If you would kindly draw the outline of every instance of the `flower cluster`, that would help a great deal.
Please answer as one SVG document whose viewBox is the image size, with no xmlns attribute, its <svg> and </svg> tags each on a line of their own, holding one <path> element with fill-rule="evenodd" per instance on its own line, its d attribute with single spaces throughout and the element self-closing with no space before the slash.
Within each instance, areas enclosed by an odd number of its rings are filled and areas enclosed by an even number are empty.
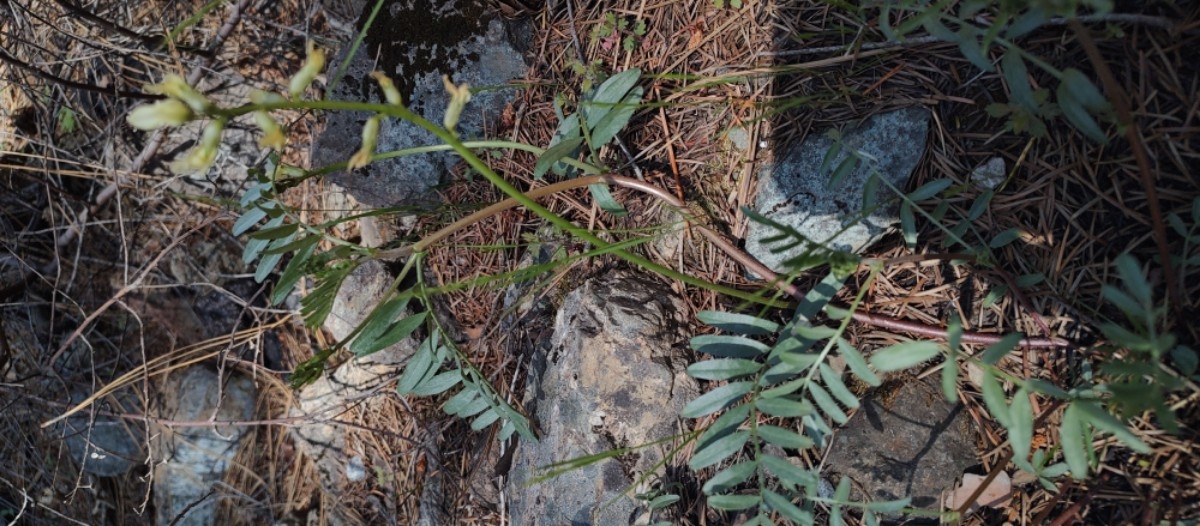
<svg viewBox="0 0 1200 526">
<path fill-rule="evenodd" d="M 362 132 L 362 144 L 360 148 L 347 163 L 347 169 L 352 170 L 364 167 L 370 163 L 374 156 L 382 120 L 384 115 L 378 114 L 368 119 L 364 126 Z M 445 74 L 443 80 L 444 86 L 451 97 L 443 121 L 443 126 L 453 134 L 465 105 L 470 101 L 471 95 L 469 85 L 465 83 L 456 86 Z M 379 85 L 386 101 L 390 105 L 403 106 L 402 97 L 394 83 L 384 72 L 374 71 L 370 75 Z"/>
<path fill-rule="evenodd" d="M 127 122 L 136 129 L 151 131 L 166 127 L 180 126 L 199 117 L 208 117 L 212 119 L 205 128 L 197 146 L 171 165 L 172 170 L 178 173 L 199 172 L 206 171 L 215 162 L 223 131 L 235 113 L 219 108 L 177 74 L 170 74 L 165 77 L 162 82 L 149 86 L 146 91 L 166 96 L 164 100 L 135 107 L 127 117 Z M 293 99 L 300 96 L 323 70 L 325 63 L 325 53 L 310 41 L 307 45 L 306 61 L 299 72 L 289 81 L 288 94 Z M 280 124 L 264 108 L 253 112 L 254 123 L 264 132 L 258 145 L 281 151 L 286 144 L 286 135 Z M 255 90 L 250 96 L 252 104 L 262 106 L 283 103 L 287 100 L 278 94 Z"/>
<path fill-rule="evenodd" d="M 228 109 L 218 107 L 178 75 L 169 75 L 160 83 L 148 87 L 148 91 L 167 96 L 164 100 L 134 108 L 127 117 L 128 124 L 138 129 L 149 131 L 182 125 L 195 119 L 204 117 L 212 119 L 205 128 L 197 146 L 171 165 L 173 172 L 200 172 L 208 170 L 215 162 L 223 132 L 232 118 L 250 113 L 256 126 L 264 132 L 258 143 L 260 147 L 282 151 L 287 141 L 285 130 L 270 114 L 271 110 L 287 106 L 289 101 L 300 97 L 324 69 L 326 59 L 325 52 L 310 41 L 306 47 L 306 60 L 299 72 L 290 80 L 285 94 L 254 90 L 250 95 L 251 107 Z M 346 164 L 351 170 L 367 166 L 373 160 L 383 119 L 387 116 L 386 112 L 373 115 L 363 126 L 361 147 Z M 444 127 L 453 135 L 465 105 L 471 100 L 471 91 L 466 83 L 455 85 L 448 76 L 443 76 L 444 86 L 451 97 L 443 120 Z M 370 73 L 379 85 L 388 105 L 403 106 L 402 96 L 392 80 L 381 71 Z"/>
</svg>

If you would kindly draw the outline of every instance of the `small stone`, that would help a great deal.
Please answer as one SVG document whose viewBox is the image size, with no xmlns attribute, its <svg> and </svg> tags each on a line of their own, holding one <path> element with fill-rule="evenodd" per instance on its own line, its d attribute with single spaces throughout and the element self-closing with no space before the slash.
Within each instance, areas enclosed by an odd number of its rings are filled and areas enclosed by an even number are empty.
<svg viewBox="0 0 1200 526">
<path fill-rule="evenodd" d="M 245 426 L 220 425 L 214 426 L 164 427 L 155 430 L 157 438 L 153 443 L 155 459 L 162 459 L 155 467 L 154 494 L 157 523 L 202 526 L 214 524 L 220 498 L 210 494 L 221 481 L 232 464 L 246 430 Z M 218 422 L 245 421 L 253 417 L 257 392 L 251 379 L 236 375 L 224 379 L 213 370 L 197 364 L 171 377 L 161 391 L 165 394 L 161 418 L 168 421 L 193 422 L 212 420 Z"/>
<path fill-rule="evenodd" d="M 871 176 L 876 173 L 898 189 L 903 189 L 922 155 L 928 130 L 929 112 L 921 108 L 907 108 L 871 117 L 862 124 L 841 133 L 841 150 L 825 172 L 821 171 L 824 158 L 836 142 L 826 134 L 814 134 L 800 144 L 774 152 L 775 162 L 760 170 L 758 192 L 754 207 L 755 211 L 774 221 L 797 230 L 810 242 L 838 251 L 860 252 L 885 235 L 898 220 L 899 206 L 887 186 L 879 183 L 877 198 L 867 206 L 880 205 L 864 218 L 858 216 L 864 208 L 864 194 Z M 747 235 L 746 248 L 749 253 L 777 272 L 788 272 L 785 262 L 802 255 L 812 247 L 804 243 L 784 251 L 774 252 L 776 245 L 767 243 L 765 239 L 779 234 L 779 230 L 752 220 Z M 829 186 L 831 172 L 846 158 L 851 150 L 861 152 L 862 162 L 835 187 Z"/>
<path fill-rule="evenodd" d="M 733 127 L 728 130 L 726 137 L 737 150 L 745 151 L 749 150 L 751 144 L 749 134 L 745 128 L 739 127 Z"/>
<path fill-rule="evenodd" d="M 1002 471 L 980 492 L 978 497 L 970 505 L 971 512 L 977 510 L 982 506 L 994 508 L 1003 508 L 1011 501 L 1012 483 L 1008 474 Z M 964 475 L 962 483 L 947 495 L 946 507 L 953 509 L 960 509 L 986 480 L 987 476 L 968 473 Z"/>
<path fill-rule="evenodd" d="M 90 410 L 85 410 L 69 418 L 58 426 L 64 435 L 67 448 L 84 471 L 98 476 L 113 477 L 126 473 L 134 466 L 145 462 L 146 454 L 142 446 L 145 442 L 145 425 L 135 421 L 127 422 L 115 417 L 96 415 L 93 420 Z M 139 412 L 141 405 L 133 391 L 122 389 L 113 396 L 102 399 L 95 405 L 98 411 L 117 414 Z M 72 405 L 83 402 L 88 397 L 83 391 L 72 393 L 71 400 Z"/>
<path fill-rule="evenodd" d="M 1002 157 L 997 156 L 990 159 L 985 163 L 975 168 L 972 172 L 970 180 L 978 187 L 985 190 L 994 189 L 1004 182 L 1007 174 L 1007 169 L 1005 161 Z"/>
<path fill-rule="evenodd" d="M 363 481 L 366 477 L 366 470 L 363 458 L 361 455 L 356 455 L 350 459 L 346 466 L 346 479 L 353 482 Z"/>
</svg>

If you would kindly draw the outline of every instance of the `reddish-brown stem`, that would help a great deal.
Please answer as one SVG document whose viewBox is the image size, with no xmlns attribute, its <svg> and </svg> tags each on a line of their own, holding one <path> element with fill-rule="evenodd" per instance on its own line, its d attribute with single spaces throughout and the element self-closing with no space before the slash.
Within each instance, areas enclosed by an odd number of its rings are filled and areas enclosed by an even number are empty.
<svg viewBox="0 0 1200 526">
<path fill-rule="evenodd" d="M 1068 25 L 1075 33 L 1089 60 L 1095 68 L 1107 95 L 1111 100 L 1117 118 L 1124 131 L 1139 170 L 1140 180 L 1144 192 L 1153 233 L 1166 284 L 1166 289 L 1171 307 L 1177 319 L 1181 319 L 1184 302 L 1180 292 L 1185 289 L 1177 279 L 1175 266 L 1171 263 L 1170 250 L 1154 174 L 1140 130 L 1134 118 L 1126 92 L 1116 79 L 1087 30 L 1077 18 L 1069 18 Z"/>
<path fill-rule="evenodd" d="M 737 247 L 718 233 L 698 224 L 696 228 L 711 242 L 736 261 L 745 266 L 751 271 L 769 281 L 796 299 L 803 299 L 803 292 L 752 256 Z M 858 322 L 890 330 L 906 332 L 932 338 L 947 339 L 947 329 L 916 322 L 911 322 L 877 314 L 855 311 L 852 315 L 853 319 Z M 614 175 L 604 176 L 605 182 L 637 189 L 650 194 L 674 206 L 682 208 L 685 204 L 666 191 L 649 183 Z M 988 345 L 999 342 L 1004 335 L 990 333 L 964 331 L 961 338 L 964 343 Z M 1023 338 L 1019 345 L 1030 348 L 1050 348 L 1071 346 L 1068 341 L 1058 338 Z"/>
</svg>

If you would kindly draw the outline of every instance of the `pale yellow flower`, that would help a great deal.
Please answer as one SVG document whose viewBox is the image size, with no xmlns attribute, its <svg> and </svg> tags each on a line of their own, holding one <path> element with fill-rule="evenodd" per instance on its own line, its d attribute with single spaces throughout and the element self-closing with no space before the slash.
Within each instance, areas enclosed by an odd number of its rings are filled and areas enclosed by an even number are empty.
<svg viewBox="0 0 1200 526">
<path fill-rule="evenodd" d="M 369 75 L 376 79 L 385 96 L 386 101 L 390 104 L 395 105 L 401 105 L 403 104 L 401 95 L 391 79 L 387 75 L 380 71 L 374 71 Z"/>
<path fill-rule="evenodd" d="M 280 95 L 276 93 L 257 89 L 253 89 L 250 93 L 249 98 L 252 103 L 257 104 L 274 104 L 286 102 L 286 100 Z"/>
<path fill-rule="evenodd" d="M 206 171 L 215 162 L 225 124 L 225 119 L 218 119 L 213 121 L 205 128 L 198 146 L 189 151 L 183 158 L 171 164 L 171 170 L 177 173 L 189 173 Z"/>
<path fill-rule="evenodd" d="M 471 95 L 468 84 L 464 83 L 456 86 L 452 83 L 448 75 L 443 75 L 443 82 L 445 87 L 451 98 L 447 108 L 443 122 L 446 129 L 453 132 L 460 118 L 465 105 L 470 101 Z"/>
<path fill-rule="evenodd" d="M 362 146 L 352 157 L 348 162 L 347 167 L 348 170 L 354 170 L 363 167 L 369 164 L 374 154 L 377 143 L 379 130 L 381 125 L 382 116 L 376 115 L 369 119 L 363 127 L 362 136 Z"/>
<path fill-rule="evenodd" d="M 140 105 L 132 110 L 127 117 L 127 122 L 135 128 L 148 131 L 154 130 L 167 126 L 177 126 L 188 122 L 193 116 L 191 109 L 181 101 L 174 99 L 168 99 L 151 104 Z"/>
<path fill-rule="evenodd" d="M 305 62 L 301 69 L 290 81 L 288 91 L 289 95 L 293 98 L 299 97 L 322 71 L 325 64 L 325 51 L 316 47 L 314 42 L 308 41 L 306 47 L 307 54 Z"/>
<path fill-rule="evenodd" d="M 260 147 L 269 147 L 281 152 L 286 144 L 286 137 L 281 127 L 270 115 L 267 111 L 255 111 L 253 115 L 255 122 L 262 130 L 264 134 L 258 143 Z"/>
<path fill-rule="evenodd" d="M 174 74 L 168 74 L 161 83 L 149 87 L 148 92 L 159 93 L 180 101 L 187 105 L 192 111 L 198 114 L 204 114 L 211 108 L 212 104 L 205 96 L 187 84 L 183 78 Z"/>
</svg>

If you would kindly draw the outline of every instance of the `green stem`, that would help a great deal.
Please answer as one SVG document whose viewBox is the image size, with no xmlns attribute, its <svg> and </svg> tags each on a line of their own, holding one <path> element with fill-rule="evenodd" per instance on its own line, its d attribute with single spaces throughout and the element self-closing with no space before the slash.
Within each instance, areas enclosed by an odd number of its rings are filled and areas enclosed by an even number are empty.
<svg viewBox="0 0 1200 526">
<path fill-rule="evenodd" d="M 453 133 L 429 121 L 405 107 L 397 105 L 341 101 L 305 101 L 304 100 L 261 104 L 250 104 L 228 109 L 216 109 L 215 113 L 231 118 L 260 110 L 273 110 L 286 108 L 372 112 L 409 121 L 433 134 L 457 153 L 472 167 L 508 196 L 547 221 L 600 249 L 609 248 L 610 244 L 586 229 L 576 226 L 569 221 L 542 206 L 496 173 Z M 755 303 L 772 305 L 778 302 L 747 292 L 697 279 L 623 250 L 618 249 L 613 251 L 617 256 L 644 269 L 684 283 Z"/>
<path fill-rule="evenodd" d="M 508 149 L 525 151 L 540 156 L 545 153 L 545 149 L 519 142 L 495 140 L 478 140 L 476 141 L 464 141 L 463 145 L 472 149 Z M 453 149 L 449 144 L 437 144 L 403 149 L 377 154 L 372 157 L 372 162 L 411 155 L 449 151 Z M 279 180 L 282 189 L 290 188 L 309 178 L 323 176 L 346 168 L 347 162 L 342 162 L 307 171 L 301 175 Z M 591 164 L 571 158 L 564 158 L 559 161 L 578 169 L 587 174 L 600 174 L 604 170 Z"/>
</svg>

